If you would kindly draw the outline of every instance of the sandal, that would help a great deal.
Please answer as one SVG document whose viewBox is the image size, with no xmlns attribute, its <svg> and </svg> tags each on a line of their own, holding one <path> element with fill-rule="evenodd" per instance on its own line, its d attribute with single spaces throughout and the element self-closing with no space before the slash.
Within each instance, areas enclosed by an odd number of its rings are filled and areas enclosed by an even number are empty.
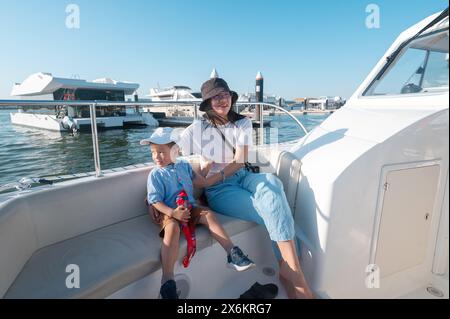
<svg viewBox="0 0 450 319">
<path fill-rule="evenodd" d="M 239 299 L 273 299 L 277 296 L 278 292 L 278 287 L 274 284 L 270 283 L 268 284 L 262 285 L 257 282 L 256 283 L 252 285 L 252 287 L 242 294 Z"/>
</svg>

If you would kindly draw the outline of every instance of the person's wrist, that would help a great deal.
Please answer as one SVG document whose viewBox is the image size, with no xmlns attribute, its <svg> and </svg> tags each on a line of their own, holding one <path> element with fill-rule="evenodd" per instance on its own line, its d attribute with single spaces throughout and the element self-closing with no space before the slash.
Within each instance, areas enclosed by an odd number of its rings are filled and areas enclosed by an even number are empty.
<svg viewBox="0 0 450 319">
<path fill-rule="evenodd" d="M 221 170 L 220 171 L 220 172 L 222 183 L 225 181 L 225 173 L 223 169 Z"/>
</svg>

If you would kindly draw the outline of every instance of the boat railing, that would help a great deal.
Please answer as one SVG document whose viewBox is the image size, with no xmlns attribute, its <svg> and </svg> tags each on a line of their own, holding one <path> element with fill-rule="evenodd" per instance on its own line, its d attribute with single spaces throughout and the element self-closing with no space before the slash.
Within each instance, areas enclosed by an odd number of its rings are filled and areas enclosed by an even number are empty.
<svg viewBox="0 0 450 319">
<path fill-rule="evenodd" d="M 270 107 L 275 109 L 281 111 L 287 115 L 302 129 L 305 134 L 309 133 L 308 132 L 304 125 L 291 113 L 287 110 L 277 105 L 269 103 L 257 102 L 237 102 L 236 105 L 239 106 L 243 105 L 256 106 L 256 107 L 261 106 L 260 118 L 256 120 L 259 121 L 260 126 L 259 129 L 260 130 L 259 135 L 260 136 L 259 143 L 260 145 L 264 144 L 263 137 L 264 136 L 263 131 L 263 110 L 262 110 L 264 106 Z"/>
<path fill-rule="evenodd" d="M 147 102 L 133 101 L 74 101 L 75 100 L 65 101 L 39 100 L 0 100 L 0 110 L 2 106 L 25 107 L 35 108 L 53 106 L 70 106 L 89 107 L 90 109 L 91 128 L 95 171 L 95 176 L 98 177 L 102 176 L 97 129 L 96 110 L 97 107 L 113 106 L 123 106 L 148 107 L 162 105 L 194 105 L 194 118 L 198 118 L 198 106 L 202 100 L 197 101 L 182 100 L 178 101 L 151 101 Z M 281 107 L 274 104 L 259 102 L 236 102 L 237 106 L 246 105 L 261 106 L 260 118 L 258 120 L 260 125 L 258 135 L 260 136 L 259 141 L 259 145 L 263 145 L 263 130 L 264 124 L 262 119 L 263 115 L 262 110 L 263 106 L 274 108 L 290 116 L 294 121 L 304 132 L 306 135 L 308 132 L 304 126 L 293 114 Z"/>
</svg>

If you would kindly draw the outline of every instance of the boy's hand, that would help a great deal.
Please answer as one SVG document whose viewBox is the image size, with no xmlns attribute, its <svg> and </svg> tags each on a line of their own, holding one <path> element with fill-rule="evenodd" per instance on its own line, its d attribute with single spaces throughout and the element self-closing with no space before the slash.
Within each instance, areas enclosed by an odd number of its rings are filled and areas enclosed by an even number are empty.
<svg viewBox="0 0 450 319">
<path fill-rule="evenodd" d="M 189 209 L 188 209 L 183 206 L 178 206 L 177 208 L 173 210 L 172 217 L 182 222 L 188 223 L 187 222 L 189 221 L 190 217 L 190 213 Z"/>
</svg>

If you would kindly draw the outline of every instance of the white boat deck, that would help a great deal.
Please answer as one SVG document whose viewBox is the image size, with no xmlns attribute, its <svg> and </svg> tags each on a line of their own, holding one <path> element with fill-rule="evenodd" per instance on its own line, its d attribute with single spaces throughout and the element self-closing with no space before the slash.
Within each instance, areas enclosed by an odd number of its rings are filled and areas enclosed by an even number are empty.
<svg viewBox="0 0 450 319">
<path fill-rule="evenodd" d="M 287 295 L 278 279 L 278 266 L 271 249 L 271 243 L 264 229 L 255 227 L 245 233 L 241 233 L 232 237 L 233 242 L 240 247 L 255 261 L 257 266 L 241 273 L 226 267 L 226 255 L 222 247 L 217 243 L 205 249 L 198 251 L 193 258 L 188 268 L 183 268 L 179 262 L 175 268 L 175 278 L 180 298 L 185 299 L 237 299 L 256 282 L 263 284 L 273 283 L 279 287 L 277 299 L 286 299 Z M 160 269 L 109 296 L 110 299 L 126 298 L 151 299 L 159 298 L 159 290 L 161 282 L 162 271 Z"/>
</svg>

